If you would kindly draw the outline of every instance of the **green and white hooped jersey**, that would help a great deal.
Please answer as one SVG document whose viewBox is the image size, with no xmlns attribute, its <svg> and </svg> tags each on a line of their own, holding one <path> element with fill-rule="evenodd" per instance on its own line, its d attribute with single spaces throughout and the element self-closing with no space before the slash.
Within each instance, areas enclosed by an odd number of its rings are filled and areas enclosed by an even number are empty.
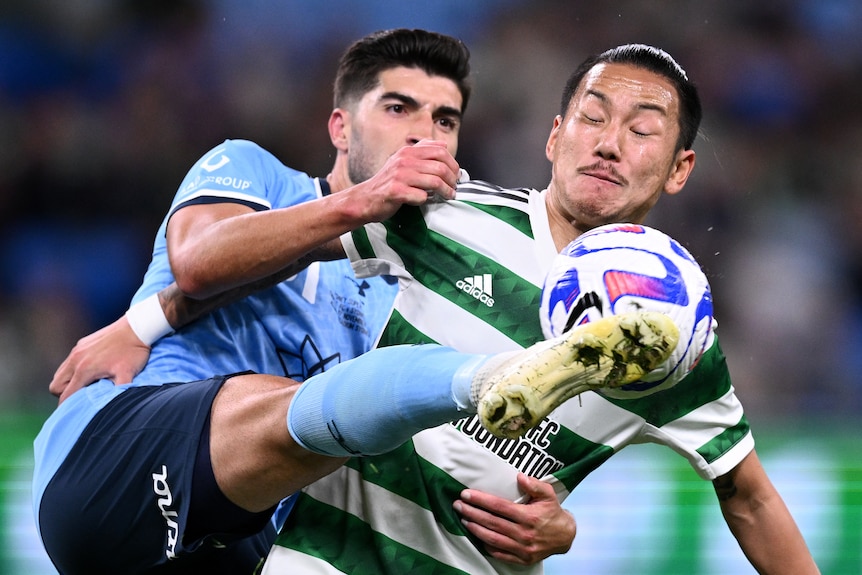
<svg viewBox="0 0 862 575">
<path fill-rule="evenodd" d="M 269 557 L 263 573 L 349 573 L 355 575 L 542 573 L 542 566 L 520 567 L 489 559 L 462 526 L 451 505 L 466 486 L 517 500 L 516 474 L 520 471 L 552 483 L 561 501 L 592 471 L 628 444 L 652 442 L 666 445 L 686 457 L 697 473 L 707 481 L 732 469 L 755 445 L 716 338 L 694 371 L 674 388 L 637 400 L 617 401 L 589 392 L 564 404 L 522 439 L 497 439 L 482 428 L 475 416 L 422 432 L 394 452 L 380 456 L 352 459 L 341 469 L 304 489 Z M 502 189 L 483 182 L 473 181 L 459 185 L 457 201 L 402 208 L 391 220 L 358 230 L 342 239 L 358 276 L 386 273 L 400 278 L 400 293 L 379 345 L 435 342 L 467 352 L 486 353 L 525 347 L 543 338 L 537 314 L 542 282 L 556 252 L 549 229 L 543 191 Z"/>
</svg>

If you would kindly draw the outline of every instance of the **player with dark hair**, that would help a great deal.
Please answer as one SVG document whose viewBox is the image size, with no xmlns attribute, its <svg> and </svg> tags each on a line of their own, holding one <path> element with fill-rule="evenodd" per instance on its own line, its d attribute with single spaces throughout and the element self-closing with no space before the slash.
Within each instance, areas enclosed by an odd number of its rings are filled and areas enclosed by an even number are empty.
<svg viewBox="0 0 862 575">
<path fill-rule="evenodd" d="M 514 568 L 495 559 L 508 557 L 503 552 L 486 556 L 472 544 L 471 536 L 483 534 L 499 505 L 488 493 L 518 501 L 523 497 L 521 473 L 544 479 L 563 500 L 586 476 L 627 445 L 650 442 L 664 445 L 685 457 L 701 478 L 712 481 L 725 520 L 753 566 L 762 574 L 818 573 L 799 529 L 757 458 L 751 429 L 733 389 L 723 353 L 714 334 L 697 366 L 675 386 L 637 399 L 620 399 L 593 392 L 561 405 L 525 437 L 499 440 L 479 425 L 478 415 L 421 432 L 396 450 L 373 458 L 358 458 L 304 489 L 264 568 L 264 574 L 343 571 L 356 574 L 418 572 L 482 574 L 540 572 Z M 661 195 L 681 192 L 695 164 L 693 144 L 702 115 L 697 90 L 671 55 L 654 47 L 636 44 L 617 47 L 584 62 L 567 83 L 562 112 L 554 120 L 546 150 L 553 172 L 547 190 L 504 189 L 478 181 L 460 183 L 455 201 L 403 207 L 392 218 L 361 227 L 341 239 L 358 275 L 394 274 L 402 287 L 379 345 L 435 342 L 474 354 L 527 347 L 543 337 L 539 317 L 541 287 L 555 255 L 583 232 L 613 222 L 642 222 Z"/>
<path fill-rule="evenodd" d="M 398 29 L 374 33 L 350 45 L 339 64 L 336 101 L 328 123 L 337 158 L 327 178 L 313 178 L 284 166 L 265 150 L 248 141 L 227 141 L 207 153 L 187 175 L 156 239 L 153 261 L 134 304 L 120 320 L 80 342 L 50 384 L 62 404 L 38 436 L 34 498 L 41 534 L 51 554 L 64 571 L 133 573 L 154 565 L 153 572 L 247 572 L 260 561 L 274 535 L 267 523 L 275 501 L 331 470 L 343 460 L 317 456 L 303 448 L 297 437 L 320 420 L 299 417 L 288 435 L 285 416 L 297 382 L 368 350 L 390 309 L 395 287 L 378 277 L 357 281 L 347 261 L 313 264 L 295 260 L 322 241 L 343 232 L 342 210 L 354 214 L 426 201 L 429 191 L 450 198 L 460 169 L 453 158 L 469 91 L 469 52 L 459 39 L 423 30 Z M 521 536 L 539 541 L 538 559 L 572 543 L 576 526 L 549 491 L 541 500 L 544 514 L 559 519 L 550 528 L 525 524 L 517 529 Z M 384 432 L 385 413 L 366 426 L 354 416 L 341 430 L 359 426 L 358 450 L 398 445 L 400 434 L 458 416 L 443 396 L 442 414 L 408 423 L 399 418 L 396 433 Z M 180 295 L 175 278 L 191 296 L 180 297 L 187 313 L 198 313 L 235 301 L 166 338 L 173 330 L 165 320 L 156 291 Z M 255 374 L 206 381 L 194 385 L 161 385 L 241 371 L 288 375 L 292 380 Z M 110 378 L 117 384 L 129 382 L 150 358 L 131 387 L 114 387 L 107 379 L 79 393 L 73 392 L 97 378 Z M 356 391 L 384 402 L 382 390 Z M 121 349 L 117 359 L 97 351 Z M 305 394 L 305 404 L 314 406 L 314 394 Z M 96 554 L 86 542 L 99 540 Z"/>
<path fill-rule="evenodd" d="M 762 573 L 817 573 L 817 569 L 795 522 L 758 461 L 750 428 L 735 393 L 716 337 L 692 373 L 674 387 L 636 401 L 613 400 L 591 392 L 558 408 L 522 439 L 502 440 L 489 436 L 473 417 L 424 431 L 396 450 L 378 457 L 354 459 L 303 490 L 265 566 L 265 573 L 291 572 L 403 573 L 408 570 L 444 573 L 526 573 L 499 560 L 531 564 L 535 556 L 513 554 L 502 544 L 513 523 L 542 523 L 547 518 L 513 502 L 536 497 L 535 483 L 527 475 L 543 478 L 561 500 L 588 474 L 619 450 L 632 443 L 659 442 L 684 455 L 703 478 L 712 480 L 726 521 L 752 564 Z M 376 214 L 364 213 L 345 223 L 344 247 L 359 275 L 391 274 L 398 277 L 401 289 L 379 345 L 435 342 L 474 354 L 520 349 L 542 339 L 537 311 L 542 282 L 556 253 L 584 231 L 611 222 L 642 222 L 663 193 L 676 194 L 683 188 L 696 162 L 692 144 L 701 119 L 697 92 L 681 67 L 668 54 L 651 46 L 625 45 L 608 51 L 585 63 L 569 81 L 562 113 L 555 117 L 545 152 L 552 164 L 552 178 L 546 190 L 507 190 L 482 182 L 465 182 L 458 187 L 458 200 L 403 207 L 393 216 L 389 205 Z M 189 318 L 179 297 L 166 310 L 174 325 L 181 325 Z M 473 536 L 488 543 L 488 555 L 473 543 Z M 342 247 L 329 244 L 334 258 Z"/>
</svg>

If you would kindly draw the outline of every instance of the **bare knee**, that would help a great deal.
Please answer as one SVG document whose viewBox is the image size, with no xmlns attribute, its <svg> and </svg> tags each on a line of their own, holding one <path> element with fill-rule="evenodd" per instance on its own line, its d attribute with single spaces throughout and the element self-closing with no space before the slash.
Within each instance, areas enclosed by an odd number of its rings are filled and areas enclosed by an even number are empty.
<svg viewBox="0 0 862 575">
<path fill-rule="evenodd" d="M 261 511 L 312 482 L 330 473 L 346 460 L 313 454 L 299 446 L 288 433 L 286 420 L 288 408 L 299 383 L 283 377 L 254 374 L 234 377 L 226 381 L 216 397 L 212 408 L 210 436 L 213 471 L 219 487 L 230 500 L 249 511 Z"/>
</svg>

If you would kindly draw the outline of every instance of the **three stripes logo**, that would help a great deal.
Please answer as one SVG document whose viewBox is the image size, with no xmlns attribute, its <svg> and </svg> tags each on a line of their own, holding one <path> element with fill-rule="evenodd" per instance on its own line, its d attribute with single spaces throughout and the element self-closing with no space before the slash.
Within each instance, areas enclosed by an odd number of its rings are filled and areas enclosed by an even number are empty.
<svg viewBox="0 0 862 575">
<path fill-rule="evenodd" d="M 493 307 L 494 303 L 492 285 L 492 278 L 491 274 L 484 274 L 469 276 L 456 282 L 456 287 L 460 290 L 470 295 L 484 304 L 489 307 Z"/>
</svg>

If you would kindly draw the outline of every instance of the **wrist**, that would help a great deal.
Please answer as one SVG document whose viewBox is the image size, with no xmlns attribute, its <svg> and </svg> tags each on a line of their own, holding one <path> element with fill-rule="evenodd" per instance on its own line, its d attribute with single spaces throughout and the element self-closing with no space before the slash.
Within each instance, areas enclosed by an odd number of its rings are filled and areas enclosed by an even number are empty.
<svg viewBox="0 0 862 575">
<path fill-rule="evenodd" d="M 145 345 L 150 346 L 159 339 L 174 332 L 173 328 L 168 321 L 162 308 L 157 294 L 154 294 L 132 305 L 127 311 L 125 316 L 133 332 Z"/>
</svg>

